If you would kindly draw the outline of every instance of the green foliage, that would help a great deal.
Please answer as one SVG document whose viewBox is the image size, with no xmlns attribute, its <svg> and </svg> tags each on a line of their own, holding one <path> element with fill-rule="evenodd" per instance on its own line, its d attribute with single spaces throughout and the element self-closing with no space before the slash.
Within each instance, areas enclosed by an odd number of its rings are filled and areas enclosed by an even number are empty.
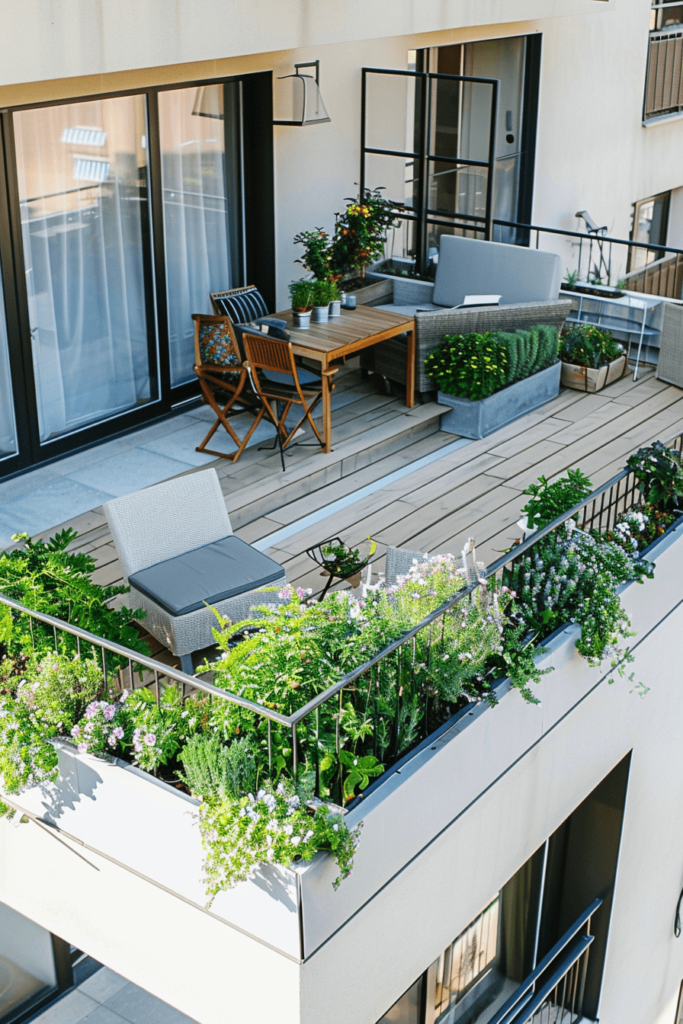
<svg viewBox="0 0 683 1024">
<path fill-rule="evenodd" d="M 491 332 L 485 334 L 449 335 L 444 337 L 439 347 L 430 353 L 424 361 L 426 372 L 437 381 L 439 389 L 444 393 L 476 401 L 487 397 L 505 386 L 508 374 L 508 354 L 505 346 L 497 341 Z"/>
<path fill-rule="evenodd" d="M 395 211 L 402 205 L 382 197 L 381 187 L 373 190 L 366 189 L 360 198 L 347 200 L 347 205 L 344 211 L 337 213 L 334 236 L 331 247 L 331 266 L 332 276 L 339 277 L 352 272 L 365 272 L 366 267 L 383 255 L 388 228 L 399 224 Z"/>
<path fill-rule="evenodd" d="M 589 324 L 573 324 L 565 326 L 562 332 L 559 345 L 559 357 L 561 361 L 575 365 L 596 369 L 609 364 L 623 354 L 623 348 L 619 343 L 615 342 L 610 332 Z"/>
<path fill-rule="evenodd" d="M 39 661 L 32 659 L 28 662 L 24 677 L 17 682 L 15 677 L 16 688 L 0 698 L 0 772 L 6 792 L 17 792 L 28 786 L 38 784 L 55 777 L 57 762 L 56 750 L 48 741 L 54 737 L 68 737 L 77 720 L 83 715 L 89 702 L 103 689 L 102 670 L 94 659 L 74 659 L 61 655 L 51 654 Z"/>
<path fill-rule="evenodd" d="M 435 378 L 442 392 L 475 401 L 486 397 L 505 387 L 544 369 L 557 361 L 558 336 L 556 328 L 548 325 L 539 325 L 527 330 L 519 330 L 513 333 L 500 331 L 486 334 L 448 335 L 443 338 L 441 344 L 427 356 L 424 363 L 427 373 Z"/>
<path fill-rule="evenodd" d="M 660 441 L 656 441 L 652 445 L 640 449 L 627 460 L 627 467 L 635 474 L 644 503 L 648 506 L 655 506 L 664 512 L 672 512 L 680 507 L 683 496 L 683 470 L 680 453 L 669 448 Z"/>
<path fill-rule="evenodd" d="M 0 552 L 0 592 L 34 610 L 46 613 L 87 630 L 100 637 L 120 643 L 142 653 L 148 653 L 147 645 L 142 642 L 132 620 L 143 617 L 143 611 L 123 608 L 119 611 L 109 607 L 108 601 L 130 589 L 123 586 L 102 587 L 92 581 L 91 576 L 97 566 L 94 559 L 86 554 L 67 551 L 68 545 L 78 536 L 75 530 L 65 529 L 46 542 L 30 540 L 27 534 L 16 535 L 13 539 L 25 541 L 22 548 Z M 31 653 L 39 657 L 55 648 L 52 628 L 26 616 L 13 614 L 13 627 L 8 637 L 6 621 L 1 633 L 7 638 L 1 641 L 0 657 L 19 658 Z M 77 651 L 77 639 L 65 633 L 58 633 L 60 653 L 72 655 Z M 117 662 L 112 655 L 109 666 L 114 667 Z"/>
<path fill-rule="evenodd" d="M 222 801 L 237 800 L 251 792 L 255 792 L 257 787 L 257 766 L 253 751 L 247 739 L 237 739 L 228 747 L 216 736 L 199 734 L 192 737 L 184 747 L 180 755 L 184 770 L 183 779 L 193 794 L 205 800 L 216 798 Z"/>
<path fill-rule="evenodd" d="M 294 243 L 304 245 L 304 256 L 294 261 L 303 265 L 305 269 L 314 275 L 315 281 L 320 282 L 328 280 L 332 274 L 331 265 L 332 256 L 331 239 L 327 232 L 320 228 L 314 230 L 302 232 L 294 237 Z"/>
<path fill-rule="evenodd" d="M 569 290 L 573 290 L 575 287 L 579 277 L 578 270 L 571 271 L 571 272 L 567 269 L 565 280 L 566 285 Z"/>
<path fill-rule="evenodd" d="M 292 309 L 299 311 L 306 311 L 311 309 L 313 305 L 314 293 L 314 282 L 304 280 L 300 280 L 289 284 L 290 298 Z"/>
<path fill-rule="evenodd" d="M 619 546 L 609 542 L 599 540 L 575 528 L 572 520 L 538 542 L 527 554 L 520 557 L 505 571 L 505 584 L 516 592 L 520 621 L 539 638 L 547 637 L 558 627 L 567 622 L 577 623 L 582 631 L 575 647 L 594 667 L 609 655 L 612 659 L 612 667 L 623 673 L 623 663 L 633 660 L 628 651 L 618 645 L 633 634 L 628 616 L 623 608 L 616 588 L 623 583 L 652 576 L 652 567 L 649 563 L 636 560 Z"/>
<path fill-rule="evenodd" d="M 521 511 L 527 516 L 529 526 L 542 528 L 572 508 L 591 493 L 593 483 L 578 469 L 569 469 L 566 476 L 550 483 L 545 476 L 540 476 L 537 482 L 530 485 L 523 493 L 533 496 Z"/>
<path fill-rule="evenodd" d="M 362 557 L 359 549 L 351 548 L 342 542 L 341 544 L 323 543 L 320 548 L 325 568 L 330 572 L 339 577 L 344 577 L 352 575 L 364 566 L 376 551 L 376 542 L 368 538 L 371 542 L 367 554 Z"/>
<path fill-rule="evenodd" d="M 356 789 L 363 790 L 368 786 L 371 778 L 381 775 L 385 769 L 373 755 L 357 756 L 349 751 L 340 751 L 340 762 L 349 770 L 344 778 L 343 791 L 344 802 L 348 802 L 354 798 Z"/>
<path fill-rule="evenodd" d="M 496 341 L 505 347 L 508 357 L 508 369 L 505 385 L 509 385 L 543 370 L 557 362 L 558 340 L 558 333 L 556 328 L 550 325 L 539 325 L 527 330 L 519 330 L 514 333 L 499 331 L 493 335 Z"/>
<path fill-rule="evenodd" d="M 207 891 L 212 899 L 221 891 L 248 877 L 261 863 L 289 865 L 296 860 L 308 861 L 320 850 L 329 850 L 338 865 L 340 874 L 334 883 L 335 888 L 351 873 L 354 853 L 359 839 L 360 827 L 350 831 L 345 825 L 341 814 L 334 808 L 321 803 L 311 815 L 302 803 L 299 794 L 280 784 L 277 789 L 265 788 L 236 800 L 216 799 L 205 800 L 200 807 L 200 828 L 203 844 L 207 854 L 205 866 Z"/>
<path fill-rule="evenodd" d="M 334 281 L 328 280 L 322 280 L 313 282 L 313 306 L 327 306 L 332 301 L 340 298 L 340 292 L 338 284 Z"/>
</svg>

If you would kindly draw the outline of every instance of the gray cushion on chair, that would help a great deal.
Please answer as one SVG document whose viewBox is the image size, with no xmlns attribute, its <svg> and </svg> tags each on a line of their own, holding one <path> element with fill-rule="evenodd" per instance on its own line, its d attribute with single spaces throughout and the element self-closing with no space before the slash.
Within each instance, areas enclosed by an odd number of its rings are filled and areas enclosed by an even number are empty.
<svg viewBox="0 0 683 1024">
<path fill-rule="evenodd" d="M 156 602 L 172 615 L 180 616 L 204 607 L 204 603 L 213 604 L 262 587 L 282 578 L 283 572 L 282 566 L 237 537 L 232 535 L 194 549 L 131 574 L 129 580 L 131 585 Z"/>
<path fill-rule="evenodd" d="M 557 300 L 561 283 L 562 264 L 559 255 L 525 247 L 442 234 L 433 297 L 433 302 L 439 306 L 452 307 L 462 304 L 466 295 L 501 294 L 501 304 Z"/>
</svg>

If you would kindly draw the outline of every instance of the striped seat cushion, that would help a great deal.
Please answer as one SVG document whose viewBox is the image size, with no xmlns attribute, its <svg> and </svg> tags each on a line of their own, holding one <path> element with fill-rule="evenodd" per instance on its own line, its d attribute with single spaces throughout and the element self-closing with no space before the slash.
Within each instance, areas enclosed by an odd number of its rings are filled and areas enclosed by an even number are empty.
<svg viewBox="0 0 683 1024">
<path fill-rule="evenodd" d="M 260 317 L 268 315 L 268 310 L 265 302 L 258 289 L 254 288 L 226 296 L 216 298 L 215 302 L 221 314 L 229 317 L 233 324 L 242 324 L 249 323 Z"/>
</svg>

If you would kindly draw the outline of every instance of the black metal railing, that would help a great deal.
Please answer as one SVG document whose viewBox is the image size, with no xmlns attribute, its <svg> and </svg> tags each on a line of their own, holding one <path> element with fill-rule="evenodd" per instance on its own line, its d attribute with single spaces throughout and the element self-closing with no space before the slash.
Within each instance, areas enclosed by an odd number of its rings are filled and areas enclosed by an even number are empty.
<svg viewBox="0 0 683 1024">
<path fill-rule="evenodd" d="M 142 684 L 154 689 L 158 701 L 163 686 L 176 685 L 183 700 L 193 691 L 236 705 L 260 719 L 271 767 L 273 760 L 273 730 L 286 730 L 291 736 L 291 775 L 296 782 L 302 758 L 314 782 L 315 796 L 327 795 L 321 792 L 320 752 L 321 748 L 320 715 L 323 706 L 333 706 L 334 740 L 337 774 L 332 783 L 325 783 L 342 804 L 344 772 L 340 756 L 343 746 L 341 727 L 344 694 L 353 694 L 364 707 L 363 714 L 373 727 L 362 753 L 375 755 L 388 768 L 414 755 L 439 729 L 451 727 L 454 717 L 472 708 L 467 697 L 460 706 L 441 705 L 437 714 L 436 694 L 425 681 L 448 647 L 448 629 L 457 627 L 456 619 L 461 602 L 487 598 L 487 581 L 495 577 L 499 584 L 513 565 L 545 537 L 563 527 L 568 520 L 575 520 L 581 530 L 613 531 L 617 517 L 638 503 L 640 496 L 634 473 L 626 468 L 565 513 L 512 548 L 480 574 L 476 570 L 472 580 L 438 608 L 362 664 L 343 676 L 289 716 L 168 666 L 159 661 L 60 620 L 24 606 L 0 593 L 0 601 L 15 613 L 26 615 L 53 629 L 55 651 L 59 651 L 59 633 L 69 634 L 77 639 L 78 653 L 84 643 L 99 651 L 105 687 L 112 678 L 107 663 L 107 651 L 128 666 L 118 672 L 120 685 L 134 686 L 136 670 Z M 419 709 L 419 721 L 413 721 L 408 734 L 405 727 L 406 708 L 413 706 Z M 390 693 L 390 712 L 383 706 L 380 722 L 379 693 Z M 683 435 L 677 435 L 668 445 L 680 454 L 683 450 Z M 389 737 L 385 749 L 378 747 L 380 732 Z M 380 775 L 371 788 L 381 784 L 386 775 Z"/>
<path fill-rule="evenodd" d="M 596 899 L 558 941 L 519 987 L 515 991 L 488 1024 L 498 1024 L 573 1024 L 581 1020 L 590 946 L 595 938 L 591 933 L 591 919 L 603 903 L 602 899 Z"/>
</svg>

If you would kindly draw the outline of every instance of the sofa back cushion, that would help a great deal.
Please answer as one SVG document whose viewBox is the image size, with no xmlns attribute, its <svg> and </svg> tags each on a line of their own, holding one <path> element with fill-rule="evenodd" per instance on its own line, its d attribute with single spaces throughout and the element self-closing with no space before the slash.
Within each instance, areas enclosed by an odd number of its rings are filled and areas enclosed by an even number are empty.
<svg viewBox="0 0 683 1024">
<path fill-rule="evenodd" d="M 500 304 L 557 300 L 560 290 L 562 265 L 559 255 L 509 244 L 490 242 L 453 235 L 442 235 L 433 298 L 435 304 L 446 307 L 453 307 L 462 303 L 466 295 L 501 294 Z"/>
</svg>

